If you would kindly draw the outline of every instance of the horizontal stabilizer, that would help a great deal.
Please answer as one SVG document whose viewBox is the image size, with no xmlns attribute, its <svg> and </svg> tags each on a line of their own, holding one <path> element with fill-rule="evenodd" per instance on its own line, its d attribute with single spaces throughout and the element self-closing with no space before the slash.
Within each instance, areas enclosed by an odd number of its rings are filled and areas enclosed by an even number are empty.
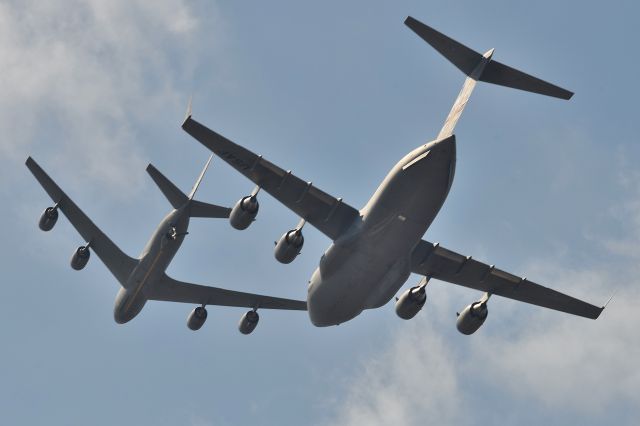
<svg viewBox="0 0 640 426">
<path fill-rule="evenodd" d="M 482 60 L 482 55 L 415 19 L 410 16 L 405 19 L 405 24 L 420 37 L 429 44 L 452 63 L 461 71 L 469 76 L 476 66 Z"/>
<path fill-rule="evenodd" d="M 573 93 L 567 90 L 500 63 L 495 61 L 490 61 L 485 67 L 482 73 L 477 80 L 549 96 L 568 100 L 572 97 Z M 464 73 L 470 77 L 476 66 L 483 60 L 483 55 L 469 48 L 409 16 L 405 21 L 405 24 Z"/>
<path fill-rule="evenodd" d="M 215 205 L 193 200 L 190 205 L 190 217 L 213 218 L 228 218 L 231 212 L 231 208 Z"/>
<path fill-rule="evenodd" d="M 157 169 L 151 164 L 149 164 L 146 170 L 162 192 L 174 208 L 177 209 L 185 205 L 189 201 L 188 197 Z"/>
<path fill-rule="evenodd" d="M 567 90 L 505 65 L 495 61 L 491 61 L 486 67 L 480 78 L 481 81 L 544 95 L 558 98 L 568 100 L 573 96 L 573 92 Z"/>
</svg>

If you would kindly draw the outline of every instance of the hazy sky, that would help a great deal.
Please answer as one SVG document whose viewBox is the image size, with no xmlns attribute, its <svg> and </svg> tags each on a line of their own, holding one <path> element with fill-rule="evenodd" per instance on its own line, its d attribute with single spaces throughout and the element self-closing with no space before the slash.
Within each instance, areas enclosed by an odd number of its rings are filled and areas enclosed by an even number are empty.
<svg viewBox="0 0 640 426">
<path fill-rule="evenodd" d="M 637 424 L 640 402 L 640 309 L 640 186 L 638 105 L 637 2 L 393 1 L 251 1 L 235 2 L 166 0 L 0 1 L 0 193 L 4 200 L 2 259 L 3 293 L 0 299 L 0 423 L 15 425 L 164 425 L 309 424 L 314 425 Z M 335 328 L 314 328 L 305 313 L 261 311 L 261 323 L 250 337 L 236 331 L 243 309 L 209 307 L 208 323 L 195 334 L 185 326 L 189 305 L 150 302 L 130 324 L 118 325 L 113 321 L 113 301 L 119 285 L 96 257 L 79 273 L 68 267 L 72 251 L 83 241 L 64 217 L 50 234 L 36 228 L 40 213 L 51 201 L 23 164 L 31 154 L 103 230 L 129 254 L 136 256 L 170 206 L 143 170 L 150 161 L 186 192 L 210 153 L 179 128 L 191 93 L 195 118 L 356 207 L 362 207 L 390 168 L 409 150 L 435 137 L 465 77 L 402 24 L 409 14 L 477 50 L 497 49 L 493 58 L 577 92 L 569 102 L 484 84 L 478 86 L 457 128 L 458 168 L 449 199 L 424 238 L 599 305 L 617 290 L 614 300 L 597 322 L 494 297 L 487 322 L 473 337 L 463 336 L 455 330 L 455 312 L 481 297 L 479 292 L 435 281 L 429 285 L 427 306 L 412 322 L 398 319 L 391 304 Z M 193 219 L 189 235 L 168 272 L 181 280 L 293 298 L 306 297 L 306 283 L 330 240 L 308 226 L 303 254 L 289 266 L 273 259 L 273 242 L 299 219 L 264 193 L 258 220 L 245 232 L 236 231 L 224 220 Z M 231 205 L 254 185 L 216 158 L 197 195 L 201 200 Z M 413 275 L 404 288 L 420 280 Z"/>
</svg>

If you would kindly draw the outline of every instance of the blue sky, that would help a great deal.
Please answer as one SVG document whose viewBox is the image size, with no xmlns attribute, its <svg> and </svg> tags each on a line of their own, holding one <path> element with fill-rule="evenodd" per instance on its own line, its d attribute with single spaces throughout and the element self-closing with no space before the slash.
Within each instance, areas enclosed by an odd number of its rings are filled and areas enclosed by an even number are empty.
<svg viewBox="0 0 640 426">
<path fill-rule="evenodd" d="M 0 191 L 4 199 L 3 294 L 0 300 L 0 417 L 5 424 L 140 424 L 144 425 L 327 424 L 364 425 L 413 424 L 635 424 L 640 404 L 640 339 L 636 330 L 640 249 L 640 185 L 636 73 L 637 7 L 635 3 L 466 1 L 238 2 L 192 1 L 37 1 L 0 2 L 0 125 L 2 129 Z M 64 218 L 50 234 L 37 230 L 37 219 L 50 201 L 22 163 L 31 154 L 114 241 L 135 256 L 170 206 L 143 170 L 150 161 L 184 190 L 189 189 L 210 153 L 178 128 L 191 93 L 195 118 L 358 208 L 364 205 L 386 173 L 407 151 L 435 137 L 462 83 L 463 76 L 401 23 L 410 14 L 477 50 L 497 49 L 493 58 L 577 92 L 568 102 L 483 84 L 478 86 L 457 128 L 458 166 L 450 197 L 425 238 L 562 291 L 601 304 L 616 290 L 614 301 L 596 322 L 493 297 L 487 323 L 471 338 L 455 331 L 455 313 L 481 294 L 439 282 L 430 283 L 426 308 L 410 323 L 396 318 L 392 303 L 335 328 L 315 329 L 304 313 L 264 312 L 255 334 L 243 336 L 235 328 L 243 309 L 210 308 L 207 324 L 196 334 L 185 327 L 190 305 L 151 303 L 128 325 L 115 325 L 112 312 L 117 283 L 96 258 L 81 273 L 70 270 L 69 257 L 82 240 Z M 193 220 L 188 238 L 168 271 L 177 279 L 294 298 L 305 298 L 307 281 L 329 240 L 309 226 L 302 255 L 289 266 L 273 259 L 273 241 L 298 222 L 296 216 L 264 194 L 258 221 L 245 232 L 234 231 L 226 221 Z M 253 188 L 251 183 L 216 158 L 197 195 L 203 200 L 230 205 Z"/>
</svg>

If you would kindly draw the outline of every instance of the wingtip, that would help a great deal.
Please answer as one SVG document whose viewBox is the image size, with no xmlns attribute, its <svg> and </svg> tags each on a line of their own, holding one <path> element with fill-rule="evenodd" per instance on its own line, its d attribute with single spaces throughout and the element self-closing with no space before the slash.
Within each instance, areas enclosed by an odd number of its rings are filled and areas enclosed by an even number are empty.
<svg viewBox="0 0 640 426">
<path fill-rule="evenodd" d="M 29 155 L 25 161 L 25 165 L 31 170 L 37 169 L 41 169 L 41 168 L 37 162 L 30 156 Z"/>
<path fill-rule="evenodd" d="M 191 118 L 192 114 L 192 100 L 193 96 L 191 95 L 189 98 L 187 108 L 183 122 L 183 126 L 184 126 L 184 122 L 185 123 Z"/>
<path fill-rule="evenodd" d="M 609 298 L 605 304 L 601 307 L 599 309 L 596 315 L 591 318 L 595 320 L 598 319 L 600 317 L 603 312 L 607 307 L 614 297 L 616 293 L 616 291 L 614 291 L 614 292 Z"/>
</svg>

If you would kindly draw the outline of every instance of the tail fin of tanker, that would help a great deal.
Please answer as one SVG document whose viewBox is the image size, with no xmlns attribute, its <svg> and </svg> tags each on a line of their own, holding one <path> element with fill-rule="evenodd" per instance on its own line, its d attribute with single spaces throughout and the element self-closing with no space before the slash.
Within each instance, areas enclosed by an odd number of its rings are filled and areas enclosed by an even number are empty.
<svg viewBox="0 0 640 426">
<path fill-rule="evenodd" d="M 211 155 L 208 160 L 188 196 L 184 193 L 158 170 L 152 164 L 148 164 L 147 171 L 158 187 L 175 209 L 181 208 L 188 203 L 191 217 L 218 218 L 228 218 L 231 210 L 230 208 L 199 201 L 193 199 L 198 188 L 211 161 L 213 155 Z"/>
</svg>

